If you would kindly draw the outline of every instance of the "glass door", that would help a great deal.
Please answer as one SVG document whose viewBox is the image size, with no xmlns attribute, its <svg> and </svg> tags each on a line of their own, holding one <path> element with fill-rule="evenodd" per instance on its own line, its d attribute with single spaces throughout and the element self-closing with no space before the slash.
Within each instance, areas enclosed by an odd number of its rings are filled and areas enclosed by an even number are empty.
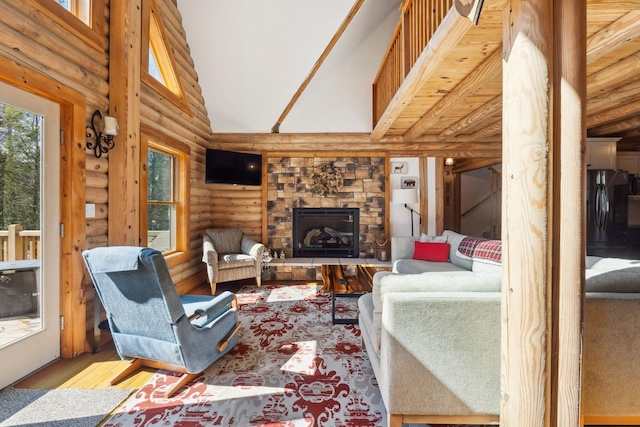
<svg viewBox="0 0 640 427">
<path fill-rule="evenodd" d="M 59 236 L 60 210 L 59 196 L 60 192 L 60 105 L 1 82 L 0 83 L 0 334 L 0 388 L 7 386 L 59 357 L 60 353 L 59 287 L 60 281 L 60 240 Z"/>
</svg>

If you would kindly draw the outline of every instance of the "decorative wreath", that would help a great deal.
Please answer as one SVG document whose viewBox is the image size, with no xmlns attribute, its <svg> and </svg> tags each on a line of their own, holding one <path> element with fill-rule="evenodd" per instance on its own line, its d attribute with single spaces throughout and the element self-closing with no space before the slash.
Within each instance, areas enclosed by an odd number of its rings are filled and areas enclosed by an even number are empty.
<svg viewBox="0 0 640 427">
<path fill-rule="evenodd" d="M 312 182 L 313 180 L 312 189 L 313 193 L 318 194 L 324 197 L 325 196 L 335 194 L 339 192 L 343 185 L 343 180 L 341 170 L 327 163 L 325 163 L 315 168 L 311 176 Z"/>
</svg>

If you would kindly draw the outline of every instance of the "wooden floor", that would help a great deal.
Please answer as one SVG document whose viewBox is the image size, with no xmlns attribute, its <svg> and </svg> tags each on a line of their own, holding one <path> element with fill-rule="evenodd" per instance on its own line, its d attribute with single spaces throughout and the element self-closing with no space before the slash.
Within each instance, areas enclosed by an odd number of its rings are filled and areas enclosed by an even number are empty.
<svg viewBox="0 0 640 427">
<path fill-rule="evenodd" d="M 13 385 L 14 388 L 38 389 L 107 389 L 136 390 L 143 386 L 157 370 L 149 368 L 145 368 L 132 375 L 115 385 L 108 385 L 111 379 L 129 363 L 120 359 L 113 343 L 107 333 L 103 333 L 100 346 L 95 354 L 85 353 L 73 359 L 60 359 Z M 237 292 L 242 286 L 256 284 L 253 280 L 224 283 L 220 283 L 217 288 L 217 294 L 226 290 Z M 210 287 L 205 284 L 188 292 L 192 294 L 210 295 Z M 274 284 L 298 284 L 300 281 L 269 281 L 263 283 Z"/>
</svg>

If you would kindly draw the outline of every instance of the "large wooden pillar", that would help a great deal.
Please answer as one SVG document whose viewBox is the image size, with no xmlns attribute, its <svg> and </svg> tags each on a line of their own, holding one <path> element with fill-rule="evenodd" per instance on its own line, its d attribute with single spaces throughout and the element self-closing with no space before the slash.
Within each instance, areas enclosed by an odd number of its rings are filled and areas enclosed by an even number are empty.
<svg viewBox="0 0 640 427">
<path fill-rule="evenodd" d="M 109 152 L 109 190 L 108 241 L 110 246 L 119 245 L 140 245 L 139 218 L 140 211 L 139 186 L 140 152 L 140 95 L 141 19 L 142 0 L 117 0 L 111 2 L 110 19 L 110 94 L 109 98 L 110 114 L 118 119 L 119 132 L 115 140 L 115 148 Z"/>
<path fill-rule="evenodd" d="M 568 427 L 580 425 L 581 342 L 584 280 L 584 174 L 586 67 L 586 6 L 584 0 L 511 0 L 505 10 L 503 72 L 503 212 L 502 368 L 501 425 L 522 427 L 539 426 L 557 426 Z"/>
</svg>

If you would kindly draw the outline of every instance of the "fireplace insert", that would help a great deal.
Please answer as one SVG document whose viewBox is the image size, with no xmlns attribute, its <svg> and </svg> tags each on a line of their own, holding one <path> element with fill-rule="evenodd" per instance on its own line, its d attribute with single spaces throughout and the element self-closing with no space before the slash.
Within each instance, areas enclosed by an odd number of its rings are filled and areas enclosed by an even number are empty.
<svg viewBox="0 0 640 427">
<path fill-rule="evenodd" d="M 359 257 L 359 208 L 293 208 L 293 257 Z"/>
</svg>

